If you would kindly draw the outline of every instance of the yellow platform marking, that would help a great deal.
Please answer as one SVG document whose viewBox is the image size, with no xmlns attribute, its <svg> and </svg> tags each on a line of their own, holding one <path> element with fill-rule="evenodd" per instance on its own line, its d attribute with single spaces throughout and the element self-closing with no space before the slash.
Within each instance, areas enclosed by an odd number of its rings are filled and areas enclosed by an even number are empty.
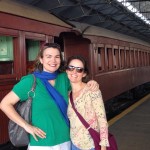
<svg viewBox="0 0 150 150">
<path fill-rule="evenodd" d="M 150 94 L 148 94 L 148 95 L 144 97 L 140 100 L 134 104 L 132 105 L 121 113 L 116 116 L 110 120 L 108 122 L 109 126 L 113 125 L 114 123 L 123 117 L 130 112 L 143 103 L 149 99 L 150 99 Z"/>
</svg>

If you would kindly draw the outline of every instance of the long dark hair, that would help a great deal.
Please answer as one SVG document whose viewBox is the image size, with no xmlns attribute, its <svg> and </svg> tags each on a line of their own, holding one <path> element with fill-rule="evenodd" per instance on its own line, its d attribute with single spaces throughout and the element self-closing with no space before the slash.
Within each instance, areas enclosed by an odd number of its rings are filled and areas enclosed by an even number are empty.
<svg viewBox="0 0 150 150">
<path fill-rule="evenodd" d="M 63 57 L 61 51 L 60 45 L 56 43 L 45 43 L 42 47 L 38 54 L 36 59 L 35 62 L 34 67 L 34 71 L 38 71 L 37 70 L 41 72 L 43 71 L 43 64 L 41 64 L 40 59 L 41 58 L 43 58 L 43 54 L 46 49 L 49 48 L 53 48 L 58 49 L 58 50 L 60 54 L 60 61 L 61 59 L 60 67 L 58 69 L 59 73 L 60 72 L 64 71 L 64 62 Z"/>
<path fill-rule="evenodd" d="M 89 71 L 87 66 L 87 62 L 85 58 L 83 56 L 79 55 L 75 55 L 70 57 L 67 59 L 66 65 L 66 69 L 67 67 L 70 63 L 71 61 L 75 59 L 80 60 L 83 64 L 84 69 L 84 73 L 86 73 L 86 76 L 82 78 L 83 83 L 84 82 L 88 82 L 89 80 Z"/>
</svg>

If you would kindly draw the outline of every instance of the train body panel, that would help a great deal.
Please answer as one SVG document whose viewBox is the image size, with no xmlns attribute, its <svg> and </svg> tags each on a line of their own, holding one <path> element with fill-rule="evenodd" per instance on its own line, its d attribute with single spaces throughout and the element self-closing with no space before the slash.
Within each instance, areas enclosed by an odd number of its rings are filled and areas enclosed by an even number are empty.
<svg viewBox="0 0 150 150">
<path fill-rule="evenodd" d="M 150 67 L 144 67 L 146 68 L 133 69 L 135 68 L 131 69 L 116 71 L 105 73 L 98 74 L 93 77 L 94 80 L 98 81 L 99 85 L 100 83 L 100 88 L 102 92 L 104 101 L 106 101 L 118 95 L 119 95 L 124 92 L 136 87 L 137 86 L 145 83 L 150 81 L 150 79 L 148 75 L 150 74 Z"/>
<path fill-rule="evenodd" d="M 68 27 L 66 28 L 71 28 L 72 26 L 59 19 L 53 15 L 47 12 L 37 8 L 38 7 L 33 7 L 29 5 L 26 5 L 22 3 L 17 3 L 16 1 L 8 0 L 1 0 L 0 3 L 0 11 L 5 13 L 7 14 L 11 14 L 22 17 L 23 18 L 28 18 L 30 19 L 39 21 L 52 24 L 59 26 Z"/>
</svg>

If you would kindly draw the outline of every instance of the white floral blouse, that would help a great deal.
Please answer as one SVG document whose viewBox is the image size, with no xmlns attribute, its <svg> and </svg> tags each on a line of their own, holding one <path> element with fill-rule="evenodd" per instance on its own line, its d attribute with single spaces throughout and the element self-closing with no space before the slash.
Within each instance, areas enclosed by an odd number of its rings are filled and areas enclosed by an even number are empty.
<svg viewBox="0 0 150 150">
<path fill-rule="evenodd" d="M 101 140 L 99 144 L 102 146 L 109 146 L 108 137 L 108 125 L 106 117 L 104 105 L 101 93 L 100 91 L 92 92 L 90 91 L 85 87 L 77 98 L 73 100 L 74 102 L 75 107 L 77 110 L 90 125 L 92 128 L 100 132 L 100 138 Z M 80 121 L 77 116 L 73 109 L 71 104 L 69 100 L 68 112 L 68 116 L 70 120 L 70 124 L 71 126 L 70 131 L 71 139 L 74 145 L 81 149 L 89 149 L 94 148 L 94 143 L 88 131 Z"/>
</svg>

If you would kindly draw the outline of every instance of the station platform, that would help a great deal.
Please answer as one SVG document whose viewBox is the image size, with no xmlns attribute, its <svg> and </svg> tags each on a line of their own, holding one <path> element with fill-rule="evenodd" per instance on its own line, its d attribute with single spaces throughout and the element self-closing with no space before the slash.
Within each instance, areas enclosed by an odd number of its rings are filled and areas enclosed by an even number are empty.
<svg viewBox="0 0 150 150">
<path fill-rule="evenodd" d="M 118 150 L 150 150 L 150 107 L 150 94 L 149 94 L 131 106 L 120 114 L 115 117 L 108 122 L 109 124 L 109 132 L 113 133 L 117 141 L 118 146 Z"/>
</svg>

